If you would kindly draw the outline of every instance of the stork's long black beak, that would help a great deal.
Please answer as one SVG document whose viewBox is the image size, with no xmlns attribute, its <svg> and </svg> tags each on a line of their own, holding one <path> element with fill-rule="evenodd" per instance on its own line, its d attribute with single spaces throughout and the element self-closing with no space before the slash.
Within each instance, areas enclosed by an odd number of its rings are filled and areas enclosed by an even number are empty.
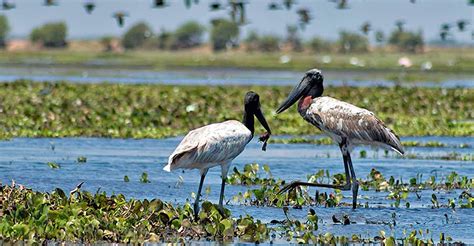
<svg viewBox="0 0 474 246">
<path fill-rule="evenodd" d="M 260 108 L 260 107 L 256 109 L 255 115 L 266 131 L 267 132 L 260 136 L 259 140 L 263 142 L 262 150 L 265 151 L 266 151 L 267 142 L 270 137 L 271 133 L 271 130 Z"/>
<path fill-rule="evenodd" d="M 269 126 L 260 108 L 258 108 L 255 113 L 255 115 L 259 121 L 269 134 L 271 134 L 271 131 Z"/>
<path fill-rule="evenodd" d="M 291 106 L 299 99 L 303 96 L 304 93 L 308 90 L 309 86 L 309 81 L 307 77 L 305 76 L 300 82 L 299 84 L 295 86 L 288 96 L 286 100 L 280 105 L 276 112 L 278 114 L 282 112 Z"/>
</svg>

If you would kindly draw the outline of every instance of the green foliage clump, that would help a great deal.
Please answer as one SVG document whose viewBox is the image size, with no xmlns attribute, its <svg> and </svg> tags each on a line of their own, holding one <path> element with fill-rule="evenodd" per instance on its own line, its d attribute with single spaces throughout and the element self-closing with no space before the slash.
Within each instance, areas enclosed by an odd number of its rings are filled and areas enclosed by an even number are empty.
<svg viewBox="0 0 474 246">
<path fill-rule="evenodd" d="M 145 23 L 141 22 L 131 27 L 124 35 L 122 39 L 122 44 L 125 49 L 133 49 L 141 47 L 145 44 L 146 41 L 152 38 L 153 34 L 151 28 Z"/>
<path fill-rule="evenodd" d="M 171 49 L 177 49 L 190 48 L 198 46 L 202 43 L 202 37 L 204 33 L 205 29 L 203 26 L 198 23 L 193 21 L 190 21 L 183 24 L 179 27 L 177 29 L 173 34 L 171 44 Z"/>
<path fill-rule="evenodd" d="M 148 183 L 152 182 L 148 179 L 148 174 L 145 172 L 143 172 L 141 176 L 140 181 L 142 183 Z"/>
<path fill-rule="evenodd" d="M 296 188 L 287 192 L 279 194 L 280 190 L 287 184 L 284 180 L 274 178 L 268 165 L 263 165 L 263 169 L 258 163 L 246 164 L 242 170 L 234 169 L 227 178 L 227 182 L 232 185 L 244 185 L 252 188 L 242 193 L 240 191 L 232 200 L 254 206 L 266 206 L 277 207 L 292 206 L 298 208 L 305 206 L 315 206 L 315 205 L 328 207 L 343 206 L 351 206 L 352 204 L 344 202 L 342 193 L 339 190 L 329 193 L 316 192 L 315 196 L 311 195 L 306 187 Z M 410 193 L 416 193 L 422 190 L 438 190 L 443 191 L 456 190 L 471 190 L 474 186 L 474 178 L 469 178 L 466 176 L 461 176 L 455 172 L 452 172 L 448 175 L 441 177 L 433 175 L 424 180 L 422 174 L 417 175 L 406 182 L 401 179 L 396 179 L 392 176 L 387 180 L 379 170 L 372 169 L 366 179 L 358 179 L 362 191 L 374 190 L 380 192 L 387 192 L 387 199 L 395 200 L 390 206 L 399 207 L 401 200 L 407 200 Z M 346 178 L 344 173 L 338 173 L 331 175 L 328 170 L 320 170 L 313 174 L 307 175 L 307 182 L 314 183 L 340 185 L 344 185 Z M 437 207 L 450 207 L 471 208 L 474 204 L 474 199 L 471 193 L 464 191 L 457 202 L 450 202 L 447 204 L 437 204 Z M 409 207 L 409 203 L 405 206 Z"/>
<path fill-rule="evenodd" d="M 258 50 L 259 35 L 258 34 L 256 31 L 252 30 L 253 31 L 250 31 L 244 41 L 245 47 L 247 51 L 254 51 Z"/>
<path fill-rule="evenodd" d="M 290 45 L 290 46 L 293 51 L 301 51 L 303 50 L 303 46 L 301 38 L 299 35 L 298 30 L 298 26 L 294 25 L 288 25 L 287 28 L 287 32 L 286 43 Z"/>
<path fill-rule="evenodd" d="M 214 22 L 211 31 L 210 39 L 212 43 L 212 48 L 216 51 L 225 49 L 230 46 L 234 46 L 237 44 L 237 40 L 239 36 L 239 27 L 237 23 L 224 19 L 220 19 Z"/>
<path fill-rule="evenodd" d="M 229 209 L 220 214 L 217 206 L 207 202 L 203 202 L 198 218 L 194 218 L 194 213 L 191 205 L 187 203 L 182 206 L 176 206 L 158 199 L 148 200 L 127 200 L 122 194 L 107 196 L 105 192 L 92 194 L 81 190 L 77 188 L 67 196 L 64 191 L 58 188 L 51 193 L 34 192 L 21 186 L 0 186 L 0 199 L 2 203 L 0 210 L 0 238 L 5 241 L 26 241 L 30 244 L 41 244 L 49 240 L 60 242 L 81 242 L 85 243 L 102 242 L 117 242 L 134 244 L 147 242 L 175 242 L 179 239 L 185 238 L 189 240 L 210 239 L 232 240 L 236 237 L 243 241 L 250 242 L 260 242 L 269 238 L 269 229 L 264 223 L 249 216 L 241 216 L 237 218 L 231 218 Z"/>
<path fill-rule="evenodd" d="M 6 45 L 6 40 L 8 33 L 10 29 L 7 17 L 3 15 L 0 15 L 0 48 L 4 48 Z"/>
<path fill-rule="evenodd" d="M 198 240 L 209 240 L 221 242 L 244 242 L 261 243 L 276 238 L 290 242 L 313 244 L 383 243 L 387 245 L 404 244 L 434 244 L 430 230 L 414 230 L 400 238 L 388 237 L 384 231 L 380 231 L 379 236 L 366 238 L 356 234 L 348 237 L 318 232 L 321 219 L 313 208 L 309 208 L 306 217 L 292 216 L 290 206 L 301 210 L 305 205 L 330 207 L 351 205 L 343 202 L 342 192 L 337 190 L 329 195 L 316 191 L 316 195 L 310 194 L 306 188 L 296 189 L 284 194 L 276 194 L 285 182 L 273 178 L 269 166 L 263 165 L 264 175 L 260 173 L 260 166 L 254 163 L 246 165 L 243 170 L 234 169 L 228 178 L 228 182 L 234 185 L 245 185 L 251 189 L 240 195 L 252 205 L 281 207 L 285 216 L 284 220 L 273 220 L 267 224 L 248 215 L 233 217 L 228 209 L 220 211 L 218 206 L 207 201 L 203 202 L 198 216 L 194 217 L 193 206 L 187 202 L 182 205 L 176 205 L 157 199 L 147 200 L 126 199 L 122 194 L 109 196 L 104 192 L 98 191 L 94 194 L 81 190 L 82 183 L 68 194 L 58 188 L 49 193 L 36 192 L 21 185 L 0 185 L 0 238 L 5 242 L 19 242 L 31 244 L 44 244 L 48 242 L 65 243 L 79 242 L 88 244 L 101 243 L 121 243 L 130 244 L 192 242 Z M 458 189 L 464 191 L 454 199 L 450 199 L 445 203 L 434 194 L 431 195 L 432 208 L 459 208 L 468 209 L 474 207 L 474 199 L 471 193 L 474 180 L 453 172 L 437 180 L 436 174 L 423 181 L 422 174 L 412 177 L 407 184 L 391 176 L 388 180 L 377 169 L 372 169 L 366 179 L 359 179 L 362 190 L 374 189 L 380 192 L 388 192 L 388 199 L 394 200 L 396 208 L 401 200 L 406 200 L 410 192 L 417 194 L 421 189 L 432 190 L 445 190 Z M 309 182 L 341 184 L 345 179 L 344 174 L 330 175 L 328 171 L 322 170 L 307 177 Z M 350 214 L 341 215 L 337 213 L 333 215 L 333 223 L 352 224 Z M 439 242 L 444 243 L 454 240 L 441 232 Z M 396 225 L 396 214 L 392 214 L 393 221 L 388 221 L 389 225 Z"/>
<path fill-rule="evenodd" d="M 195 128 L 208 124 L 231 119 L 241 119 L 243 109 L 242 98 L 249 89 L 258 92 L 262 98 L 262 109 L 267 116 L 268 122 L 275 134 L 303 135 L 321 133 L 316 127 L 311 127 L 304 121 L 296 110 L 290 109 L 277 117 L 269 117 L 290 92 L 292 87 L 244 86 L 200 86 L 97 84 L 45 83 L 40 83 L 24 80 L 11 83 L 0 83 L 0 102 L 2 102 L 0 114 L 0 137 L 65 137 L 84 136 L 134 138 L 159 138 L 184 134 Z M 324 91 L 328 95 L 372 111 L 400 136 L 438 135 L 467 136 L 474 136 L 474 110 L 474 89 L 467 88 L 379 87 L 340 87 L 336 88 L 328 86 Z M 410 105 L 410 107 L 396 107 L 392 105 Z M 263 132 L 259 125 L 255 131 Z"/>
<path fill-rule="evenodd" d="M 245 39 L 244 41 L 245 45 L 247 51 L 253 51 L 272 52 L 279 51 L 280 49 L 280 43 L 281 41 L 279 37 L 274 35 L 267 35 L 261 36 L 255 31 L 250 31 L 248 35 Z"/>
<path fill-rule="evenodd" d="M 171 44 L 172 38 L 173 33 L 168 31 L 164 29 L 161 29 L 160 33 L 157 35 L 156 39 L 158 48 L 161 49 L 167 49 L 169 48 Z"/>
<path fill-rule="evenodd" d="M 279 193 L 285 184 L 285 181 L 281 179 L 275 179 L 272 174 L 268 165 L 263 165 L 264 176 L 261 175 L 259 164 L 255 163 L 251 164 L 246 164 L 243 170 L 240 171 L 234 167 L 233 171 L 227 178 L 227 183 L 234 185 L 239 185 L 252 186 L 253 188 L 243 193 L 240 192 L 232 199 L 248 205 L 257 206 L 268 206 L 277 207 L 292 206 L 298 208 L 300 208 L 305 205 L 319 205 L 329 207 L 339 206 L 342 198 L 342 193 L 339 191 L 330 194 L 324 193 L 319 193 L 314 197 L 310 195 L 307 188 L 296 189 L 283 193 Z M 316 176 L 312 175 L 307 177 L 309 182 L 314 182 Z M 318 178 L 322 177 L 323 173 L 317 177 Z"/>
<path fill-rule="evenodd" d="M 322 38 L 318 37 L 314 37 L 308 41 L 306 45 L 309 48 L 314 52 L 329 52 L 332 50 L 332 46 L 333 46 L 331 42 Z"/>
<path fill-rule="evenodd" d="M 345 31 L 343 31 L 339 33 L 339 51 L 344 53 L 357 52 L 366 52 L 368 51 L 369 43 L 367 37 L 363 35 L 356 33 Z"/>
<path fill-rule="evenodd" d="M 53 23 L 49 23 L 37 28 L 33 29 L 30 35 L 30 39 L 32 42 L 39 43 L 45 47 L 55 48 L 64 47 L 67 45 L 66 36 L 67 38 L 67 25 L 63 22 L 57 22 Z"/>
<path fill-rule="evenodd" d="M 113 47 L 112 45 L 113 39 L 113 37 L 109 36 L 105 36 L 100 39 L 100 43 L 101 43 L 105 52 L 109 52 L 112 51 Z"/>
<path fill-rule="evenodd" d="M 416 33 L 407 31 L 400 30 L 396 29 L 398 30 L 393 31 L 390 36 L 388 42 L 392 45 L 396 46 L 400 51 L 406 52 L 410 52 L 414 53 L 423 50 L 424 44 L 423 36 L 421 32 L 421 31 Z"/>
<path fill-rule="evenodd" d="M 258 41 L 258 47 L 259 51 L 266 52 L 272 52 L 279 51 L 280 49 L 280 38 L 276 36 L 272 35 L 263 35 L 265 36 L 261 36 Z"/>
</svg>

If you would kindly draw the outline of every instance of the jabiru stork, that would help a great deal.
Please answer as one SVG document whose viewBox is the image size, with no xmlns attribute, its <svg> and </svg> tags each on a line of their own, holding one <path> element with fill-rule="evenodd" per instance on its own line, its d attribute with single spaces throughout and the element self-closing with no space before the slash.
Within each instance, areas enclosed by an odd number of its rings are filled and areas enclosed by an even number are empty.
<svg viewBox="0 0 474 246">
<path fill-rule="evenodd" d="M 240 154 L 253 137 L 254 133 L 254 115 L 267 131 L 258 139 L 264 142 L 262 149 L 265 151 L 267 142 L 270 136 L 271 131 L 261 110 L 260 105 L 259 95 L 254 92 L 250 91 L 246 93 L 244 100 L 244 112 L 242 122 L 234 120 L 230 120 L 219 123 L 210 124 L 193 130 L 188 133 L 169 157 L 168 164 L 162 169 L 169 172 L 178 168 L 187 169 L 199 169 L 201 177 L 199 186 L 194 206 L 194 211 L 196 218 L 199 212 L 199 201 L 204 180 L 209 168 L 220 165 L 221 169 L 222 181 L 219 202 L 219 207 L 222 212 L 223 206 L 223 201 L 226 178 L 232 160 Z"/>
<path fill-rule="evenodd" d="M 284 187 L 280 192 L 281 194 L 298 186 L 311 186 L 333 188 L 343 190 L 352 190 L 353 200 L 352 206 L 355 210 L 357 203 L 357 197 L 359 185 L 356 176 L 351 160 L 350 153 L 354 146 L 359 145 L 371 145 L 395 151 L 402 155 L 405 153 L 402 145 L 398 136 L 370 111 L 336 99 L 322 96 L 324 90 L 323 81 L 323 76 L 320 70 L 313 69 L 306 72 L 303 78 L 293 89 L 287 98 L 279 107 L 276 112 L 277 114 L 281 113 L 298 101 L 298 111 L 304 119 L 329 136 L 334 142 L 338 144 L 342 153 L 345 171 L 346 181 L 346 185 L 337 185 L 313 183 L 295 181 Z"/>
</svg>

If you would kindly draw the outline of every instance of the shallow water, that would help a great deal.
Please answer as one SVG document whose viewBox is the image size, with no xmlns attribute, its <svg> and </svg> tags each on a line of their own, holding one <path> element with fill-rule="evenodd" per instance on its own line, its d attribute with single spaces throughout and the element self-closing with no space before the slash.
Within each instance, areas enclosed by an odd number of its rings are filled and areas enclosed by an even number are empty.
<svg viewBox="0 0 474 246">
<path fill-rule="evenodd" d="M 84 181 L 83 189 L 93 192 L 99 189 L 108 193 L 122 193 L 129 198 L 148 199 L 158 198 L 180 204 L 191 198 L 191 193 L 196 191 L 199 180 L 199 173 L 195 170 L 183 172 L 179 171 L 168 173 L 162 170 L 168 156 L 179 142 L 181 138 L 172 138 L 160 140 L 148 139 L 63 138 L 59 139 L 39 138 L 17 138 L 9 141 L 0 141 L 0 181 L 5 184 L 13 180 L 35 190 L 50 191 L 57 187 L 70 191 L 79 183 Z M 387 193 L 368 191 L 359 191 L 361 204 L 368 202 L 370 208 L 360 208 L 354 211 L 348 207 L 328 208 L 315 207 L 316 212 L 321 219 L 319 233 L 329 231 L 337 235 L 345 235 L 350 236 L 354 233 L 374 237 L 381 229 L 391 233 L 390 226 L 381 223 L 393 221 L 391 214 L 395 213 L 397 224 L 392 231 L 398 236 L 402 236 L 403 229 L 431 229 L 434 239 L 438 240 L 441 231 L 457 240 L 474 243 L 474 232 L 471 225 L 474 220 L 474 209 L 431 209 L 431 193 L 436 193 L 441 204 L 447 204 L 447 198 L 457 198 L 461 190 L 448 193 L 427 190 L 422 192 L 422 197 L 419 201 L 413 193 L 409 194 L 410 209 L 405 208 L 403 200 L 400 208 L 393 208 L 389 205 L 394 202 L 386 199 Z M 321 169 L 327 169 L 332 173 L 343 172 L 342 158 L 337 147 L 305 144 L 270 144 L 266 153 L 259 150 L 261 146 L 254 139 L 240 156 L 235 159 L 233 166 L 240 169 L 247 163 L 255 162 L 270 165 L 273 176 L 287 180 L 301 179 L 306 181 L 306 175 Z M 432 175 L 444 176 L 453 171 L 469 177 L 474 177 L 474 163 L 470 161 L 459 161 L 404 159 L 398 159 L 394 153 L 385 157 L 382 151 L 373 151 L 368 148 L 363 148 L 368 150 L 367 158 L 362 159 L 358 157 L 359 149 L 354 150 L 353 161 L 358 177 L 366 177 L 372 168 L 379 170 L 387 177 L 391 175 L 406 181 L 420 173 L 426 178 Z M 411 137 L 402 139 L 424 142 L 431 141 L 439 141 L 447 144 L 456 143 L 466 143 L 472 147 L 466 148 L 407 148 L 407 152 L 425 156 L 443 155 L 455 151 L 465 153 L 473 153 L 474 137 Z M 234 216 L 247 213 L 266 222 L 274 219 L 281 220 L 285 218 L 281 209 L 274 208 L 245 206 L 231 203 L 227 207 L 232 210 Z M 216 167 L 210 170 L 205 182 L 205 187 L 211 186 L 211 194 L 203 194 L 205 198 L 217 203 L 220 187 L 220 168 Z M 331 215 L 341 217 L 347 213 L 356 224 L 345 226 L 332 224 Z M 226 199 L 231 200 L 238 192 L 247 190 L 249 187 L 227 185 L 226 190 Z M 304 220 L 307 211 L 307 206 L 301 210 L 290 209 L 290 215 Z M 148 172 L 151 183 L 145 184 L 139 182 L 141 172 Z M 46 163 L 52 161 L 61 165 L 61 169 L 50 169 Z M 87 156 L 87 162 L 79 165 L 76 160 L 80 156 Z M 351 192 L 343 192 L 346 201 L 350 201 Z M 128 175 L 131 180 L 127 183 L 123 181 L 124 175 Z M 184 182 L 179 182 L 181 176 Z"/>
<path fill-rule="evenodd" d="M 0 67 L 0 81 L 14 81 L 20 79 L 26 79 L 36 81 L 67 81 L 77 83 L 98 83 L 103 82 L 133 84 L 161 84 L 184 85 L 275 85 L 279 86 L 290 85 L 294 85 L 301 77 L 303 73 L 295 71 L 273 70 L 260 70 L 225 68 L 181 69 L 157 71 L 146 69 L 124 69 L 88 68 L 90 67 L 79 68 L 24 66 L 10 66 L 6 67 Z M 387 73 L 382 73 L 362 71 L 357 72 L 355 71 L 328 71 L 324 73 L 328 85 L 335 86 L 359 86 L 363 87 L 374 86 L 382 86 L 387 87 L 396 86 L 395 82 L 386 80 L 384 77 Z M 474 87 L 474 80 L 471 75 L 453 75 L 440 82 L 427 81 L 423 82 L 405 82 L 401 86 L 440 87 L 446 88 L 461 87 L 466 87 L 470 88 Z"/>
</svg>

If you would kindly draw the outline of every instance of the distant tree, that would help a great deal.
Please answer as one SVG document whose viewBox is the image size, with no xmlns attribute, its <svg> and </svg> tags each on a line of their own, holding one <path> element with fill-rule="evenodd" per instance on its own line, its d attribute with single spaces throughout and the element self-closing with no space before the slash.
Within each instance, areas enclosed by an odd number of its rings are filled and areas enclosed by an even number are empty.
<svg viewBox="0 0 474 246">
<path fill-rule="evenodd" d="M 7 17 L 3 15 L 0 15 L 0 48 L 4 48 L 6 45 L 6 38 L 8 34 L 9 30 L 9 25 Z"/>
<path fill-rule="evenodd" d="M 385 35 L 382 30 L 377 30 L 375 33 L 375 38 L 376 42 L 380 44 L 384 42 L 385 40 Z"/>
<path fill-rule="evenodd" d="M 398 31 L 403 32 L 404 30 L 405 21 L 403 20 L 397 20 L 395 23 L 395 24 L 397 27 Z"/>
<path fill-rule="evenodd" d="M 259 42 L 258 47 L 260 51 L 267 52 L 271 52 L 278 51 L 280 48 L 280 38 L 276 36 L 272 35 L 266 35 L 259 38 Z"/>
<path fill-rule="evenodd" d="M 303 49 L 303 47 L 301 39 L 298 32 L 298 26 L 294 25 L 288 25 L 287 28 L 287 35 L 286 42 L 291 45 L 292 50 L 295 51 L 302 51 Z"/>
<path fill-rule="evenodd" d="M 111 52 L 113 49 L 112 43 L 113 39 L 113 37 L 109 36 L 105 36 L 101 38 L 100 41 L 104 48 L 104 51 L 107 52 Z"/>
<path fill-rule="evenodd" d="M 142 22 L 140 22 L 131 27 L 124 35 L 122 39 L 122 44 L 125 49 L 133 49 L 141 47 L 145 44 L 145 42 L 151 38 L 152 38 L 153 34 L 151 29 L 146 23 Z"/>
<path fill-rule="evenodd" d="M 306 45 L 307 45 L 308 49 L 309 47 L 312 51 L 317 52 L 322 52 L 331 51 L 332 47 L 332 43 L 329 41 L 319 37 L 314 37 L 308 41 Z"/>
<path fill-rule="evenodd" d="M 348 52 L 364 52 L 368 51 L 368 47 L 369 43 L 367 37 L 364 36 L 356 33 L 346 31 L 342 31 L 339 35 L 340 35 L 339 42 L 340 51 L 345 53 Z"/>
<path fill-rule="evenodd" d="M 65 47 L 67 44 L 66 40 L 67 32 L 67 25 L 63 22 L 56 22 L 54 23 L 49 23 L 37 28 L 33 29 L 30 35 L 30 40 L 35 43 L 41 43 L 45 47 L 56 48 L 61 47 Z"/>
<path fill-rule="evenodd" d="M 253 31 L 250 31 L 244 41 L 245 45 L 247 51 L 254 51 L 258 50 L 259 46 L 259 40 L 260 38 L 258 34 L 255 30 L 251 30 Z"/>
<path fill-rule="evenodd" d="M 414 52 L 420 51 L 422 50 L 424 46 L 424 42 L 423 37 L 421 31 L 417 32 L 418 33 L 407 31 L 402 31 L 398 29 L 397 29 L 392 32 L 388 41 L 390 45 L 391 44 L 397 47 L 400 51 L 409 52 Z"/>
<path fill-rule="evenodd" d="M 224 19 L 218 21 L 214 21 L 212 27 L 210 37 L 212 44 L 213 50 L 218 51 L 216 50 L 221 50 L 225 49 L 230 46 L 236 46 L 239 35 L 239 27 L 237 23 Z"/>
<path fill-rule="evenodd" d="M 180 26 L 174 33 L 173 36 L 171 47 L 173 49 L 190 48 L 198 46 L 202 43 L 202 37 L 204 33 L 205 29 L 203 26 L 198 23 L 193 21 L 189 21 Z"/>
<path fill-rule="evenodd" d="M 167 49 L 170 47 L 170 43 L 172 39 L 172 32 L 166 31 L 165 29 L 161 29 L 161 30 L 157 37 L 158 47 L 160 49 Z"/>
</svg>

